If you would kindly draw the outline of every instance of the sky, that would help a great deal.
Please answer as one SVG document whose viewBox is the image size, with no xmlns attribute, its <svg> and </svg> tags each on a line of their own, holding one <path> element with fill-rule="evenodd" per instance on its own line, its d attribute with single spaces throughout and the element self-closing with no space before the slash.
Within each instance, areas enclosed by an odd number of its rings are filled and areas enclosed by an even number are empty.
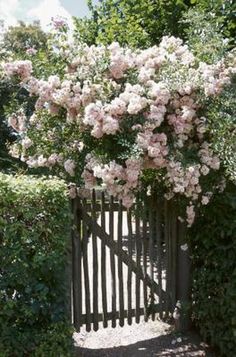
<svg viewBox="0 0 236 357">
<path fill-rule="evenodd" d="M 71 24 L 71 16 L 83 17 L 89 15 L 89 11 L 87 5 L 87 0 L 0 0 L 0 20 L 4 20 L 5 26 L 14 25 L 17 23 L 17 20 L 22 20 L 27 23 L 33 22 L 35 20 L 40 20 L 41 25 L 44 30 L 48 30 L 48 25 L 52 17 L 56 17 L 59 16 L 67 19 L 68 23 Z M 98 2 L 98 0 L 94 0 L 94 4 Z"/>
</svg>

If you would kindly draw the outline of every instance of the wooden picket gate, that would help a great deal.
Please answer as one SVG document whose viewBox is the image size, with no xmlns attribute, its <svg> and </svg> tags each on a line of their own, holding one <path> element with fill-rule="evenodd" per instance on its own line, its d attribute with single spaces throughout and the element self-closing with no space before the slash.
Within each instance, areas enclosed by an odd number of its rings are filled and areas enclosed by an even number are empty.
<svg viewBox="0 0 236 357">
<path fill-rule="evenodd" d="M 72 311 L 73 321 L 76 331 L 80 331 L 81 326 L 85 325 L 87 331 L 99 329 L 99 322 L 103 321 L 103 327 L 107 327 L 110 320 L 112 328 L 118 324 L 122 327 L 127 319 L 127 324 L 138 323 L 142 317 L 146 322 L 150 318 L 154 320 L 157 317 L 162 319 L 169 318 L 175 307 L 177 300 L 186 300 L 188 296 L 189 266 L 185 251 L 180 249 L 181 244 L 184 233 L 183 225 L 178 221 L 174 207 L 168 201 L 154 196 L 138 197 L 132 208 L 128 211 L 115 198 L 107 196 L 103 190 L 82 190 L 80 196 L 72 201 L 73 218 L 72 235 Z"/>
</svg>

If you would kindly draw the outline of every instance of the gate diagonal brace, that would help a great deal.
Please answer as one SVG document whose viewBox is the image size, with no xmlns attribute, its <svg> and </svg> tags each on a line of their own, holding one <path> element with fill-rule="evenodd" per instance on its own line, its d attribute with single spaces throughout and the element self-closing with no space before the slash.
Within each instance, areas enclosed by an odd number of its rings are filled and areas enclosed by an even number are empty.
<svg viewBox="0 0 236 357">
<path fill-rule="evenodd" d="M 107 245 L 115 255 L 119 256 L 121 255 L 122 262 L 128 266 L 130 263 L 130 267 L 132 271 L 133 272 L 137 275 L 140 280 L 144 281 L 147 285 L 147 286 L 152 287 L 154 293 L 158 295 L 159 296 L 160 289 L 158 284 L 153 280 L 152 280 L 148 274 L 144 275 L 141 267 L 137 266 L 135 261 L 133 260 L 130 261 L 129 256 L 122 248 L 121 252 L 118 248 L 118 245 L 105 230 L 100 227 L 98 223 L 93 221 L 92 217 L 86 212 L 84 212 L 83 207 L 79 202 L 79 210 L 82 211 L 78 214 L 82 213 L 81 217 L 82 216 L 87 225 L 100 239 L 104 239 Z M 162 292 L 163 297 L 164 297 L 166 293 L 163 289 Z"/>
</svg>

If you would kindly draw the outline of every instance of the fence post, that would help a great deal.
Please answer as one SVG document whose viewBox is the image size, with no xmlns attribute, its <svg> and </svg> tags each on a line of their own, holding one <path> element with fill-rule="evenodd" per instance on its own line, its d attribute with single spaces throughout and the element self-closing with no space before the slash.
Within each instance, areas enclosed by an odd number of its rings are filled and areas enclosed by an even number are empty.
<svg viewBox="0 0 236 357">
<path fill-rule="evenodd" d="M 72 320 L 72 309 L 73 311 L 72 304 L 72 256 L 72 252 L 71 235 L 73 234 L 69 230 L 66 244 L 66 249 L 65 253 L 66 257 L 65 276 L 65 304 L 66 314 L 70 323 Z M 69 206 L 71 206 L 73 202 L 69 201 Z M 70 222 L 70 227 L 72 224 L 72 222 Z M 71 215 L 70 218 L 71 220 Z"/>
<path fill-rule="evenodd" d="M 175 309 L 173 316 L 175 320 L 175 327 L 176 331 L 183 332 L 190 329 L 191 323 L 191 264 L 189 248 L 186 242 L 186 232 L 187 228 L 185 223 L 178 222 L 178 228 L 177 263 L 177 289 L 176 293 L 177 301 Z"/>
<path fill-rule="evenodd" d="M 81 270 L 82 247 L 81 242 L 81 215 L 78 209 L 79 198 L 72 199 L 72 229 L 71 233 L 72 239 L 72 298 L 73 318 L 73 322 L 75 329 L 79 333 L 82 320 L 82 293 Z"/>
</svg>

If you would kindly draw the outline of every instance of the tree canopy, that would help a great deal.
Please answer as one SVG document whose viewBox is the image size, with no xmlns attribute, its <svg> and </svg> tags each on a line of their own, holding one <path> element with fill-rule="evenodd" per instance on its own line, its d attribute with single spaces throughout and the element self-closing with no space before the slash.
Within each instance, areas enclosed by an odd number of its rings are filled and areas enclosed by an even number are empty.
<svg viewBox="0 0 236 357">
<path fill-rule="evenodd" d="M 236 6 L 233 0 L 170 0 L 104 0 L 95 5 L 92 0 L 88 0 L 91 17 L 83 19 L 75 19 L 77 37 L 82 41 L 90 45 L 96 43 L 109 44 L 116 41 L 123 45 L 128 45 L 132 47 L 137 47 L 146 48 L 152 45 L 159 43 L 162 36 L 167 35 L 172 35 L 186 39 L 186 29 L 191 28 L 191 23 L 181 21 L 184 15 L 189 9 L 193 9 L 198 12 L 204 12 L 204 14 L 212 14 L 211 22 L 218 26 L 225 37 L 235 39 L 236 31 L 235 20 Z"/>
</svg>

